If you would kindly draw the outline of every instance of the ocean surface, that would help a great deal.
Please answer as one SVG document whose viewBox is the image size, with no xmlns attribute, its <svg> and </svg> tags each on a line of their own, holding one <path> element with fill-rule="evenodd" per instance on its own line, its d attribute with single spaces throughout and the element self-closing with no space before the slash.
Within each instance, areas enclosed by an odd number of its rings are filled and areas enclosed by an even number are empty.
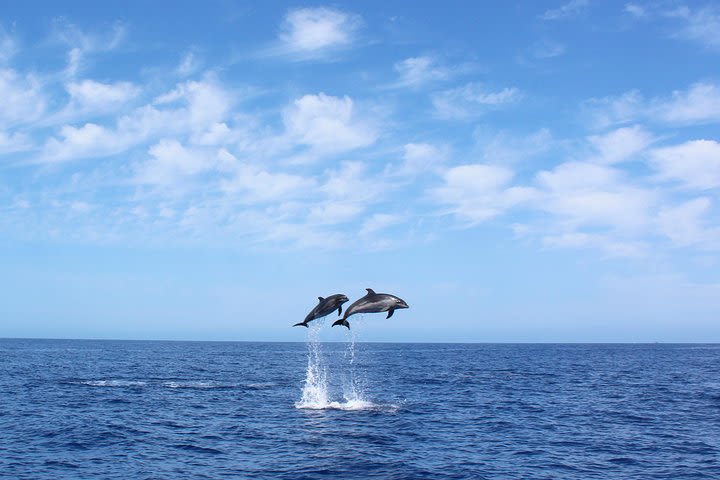
<svg viewBox="0 0 720 480">
<path fill-rule="evenodd" d="M 720 479 L 720 345 L 444 344 L 375 344 L 354 342 L 317 343 L 317 330 L 309 329 L 306 342 L 290 343 L 35 340 L 0 340 L 0 477 L 18 479 L 220 479 L 224 478 L 341 479 Z"/>
</svg>

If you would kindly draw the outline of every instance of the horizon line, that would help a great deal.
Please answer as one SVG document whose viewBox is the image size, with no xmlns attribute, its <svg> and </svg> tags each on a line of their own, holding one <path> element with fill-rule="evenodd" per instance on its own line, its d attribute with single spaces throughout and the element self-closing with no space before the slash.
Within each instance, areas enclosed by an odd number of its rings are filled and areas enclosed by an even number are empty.
<svg viewBox="0 0 720 480">
<path fill-rule="evenodd" d="M 483 345 L 657 345 L 720 345 L 720 342 L 680 341 L 676 342 L 668 341 L 629 341 L 621 342 L 585 341 L 570 341 L 566 342 L 550 341 L 477 341 L 473 342 L 463 341 L 443 341 L 439 342 L 427 341 L 368 341 L 354 340 L 359 343 L 406 344 L 449 344 L 470 345 L 474 344 Z M 58 341 L 91 341 L 114 342 L 166 342 L 189 343 L 307 343 L 307 340 L 207 340 L 171 339 L 140 339 L 124 338 L 120 339 L 108 338 L 80 338 L 46 337 L 0 337 L 0 341 L 13 340 Z M 346 343 L 346 341 L 338 340 L 322 341 L 319 343 Z"/>
</svg>

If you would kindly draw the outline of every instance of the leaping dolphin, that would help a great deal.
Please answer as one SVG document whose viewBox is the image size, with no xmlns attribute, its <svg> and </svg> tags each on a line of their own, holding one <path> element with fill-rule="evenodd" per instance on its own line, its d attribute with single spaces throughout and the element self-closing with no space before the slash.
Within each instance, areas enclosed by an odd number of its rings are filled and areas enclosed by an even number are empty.
<svg viewBox="0 0 720 480">
<path fill-rule="evenodd" d="M 382 293 L 375 293 L 371 288 L 366 288 L 368 293 L 363 297 L 354 302 L 346 311 L 342 319 L 335 321 L 332 326 L 341 325 L 351 329 L 347 318 L 352 315 L 359 313 L 371 313 L 388 312 L 387 318 L 391 317 L 396 309 L 410 308 L 405 301 L 393 295 Z"/>
<path fill-rule="evenodd" d="M 348 297 L 343 294 L 335 294 L 326 298 L 318 297 L 319 303 L 308 314 L 303 321 L 292 326 L 303 326 L 307 328 L 310 321 L 326 316 L 336 310 L 338 311 L 338 315 L 342 315 L 342 304 L 348 301 Z"/>
</svg>

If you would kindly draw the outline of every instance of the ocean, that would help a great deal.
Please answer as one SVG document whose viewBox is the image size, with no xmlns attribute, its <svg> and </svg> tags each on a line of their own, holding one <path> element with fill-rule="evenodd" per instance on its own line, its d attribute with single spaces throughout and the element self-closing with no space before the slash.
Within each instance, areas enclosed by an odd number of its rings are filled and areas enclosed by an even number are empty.
<svg viewBox="0 0 720 480">
<path fill-rule="evenodd" d="M 0 477 L 12 479 L 205 479 L 240 478 L 297 479 L 720 479 L 720 345 L 622 344 L 435 344 L 361 343 L 349 334 L 347 343 L 318 343 L 316 327 L 302 333 L 308 341 L 293 343 L 50 340 L 0 339 Z"/>
</svg>

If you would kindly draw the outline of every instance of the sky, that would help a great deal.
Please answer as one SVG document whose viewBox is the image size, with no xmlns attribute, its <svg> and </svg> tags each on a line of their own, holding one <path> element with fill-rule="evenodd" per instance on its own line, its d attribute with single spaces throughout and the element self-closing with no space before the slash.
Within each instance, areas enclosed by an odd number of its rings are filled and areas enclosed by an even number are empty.
<svg viewBox="0 0 720 480">
<path fill-rule="evenodd" d="M 369 288 L 403 297 L 411 307 L 386 320 L 382 313 L 350 318 L 354 334 L 361 341 L 458 342 L 720 342 L 720 7 L 714 2 L 637 1 L 413 2 L 374 1 L 319 3 L 218 1 L 196 2 L 41 2 L 3 2 L 0 23 L 0 337 L 305 341 L 306 330 L 289 326 L 303 319 L 320 297 L 342 292 L 355 301 Z M 348 333 L 325 321 L 322 340 L 346 341 Z"/>
</svg>

